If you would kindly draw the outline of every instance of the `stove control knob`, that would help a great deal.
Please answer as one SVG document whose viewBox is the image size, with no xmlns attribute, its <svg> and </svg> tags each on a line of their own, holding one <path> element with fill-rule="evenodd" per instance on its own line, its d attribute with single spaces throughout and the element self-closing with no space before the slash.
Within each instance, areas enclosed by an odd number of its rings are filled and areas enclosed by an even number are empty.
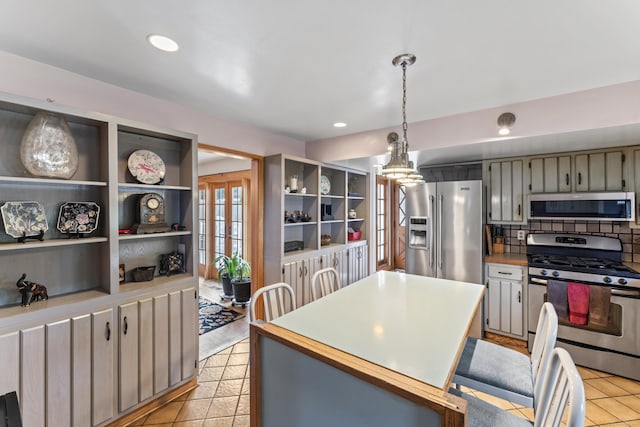
<svg viewBox="0 0 640 427">
<path fill-rule="evenodd" d="M 541 270 L 540 273 L 541 275 L 545 276 L 549 273 L 545 270 Z"/>
<path fill-rule="evenodd" d="M 612 279 L 610 277 L 606 276 L 603 279 L 604 283 L 610 284 L 612 281 Z"/>
<path fill-rule="evenodd" d="M 553 277 L 559 277 L 560 275 L 561 274 L 557 271 L 553 271 L 552 273 Z"/>
<path fill-rule="evenodd" d="M 623 278 L 619 278 L 618 281 L 618 283 L 622 285 L 626 285 L 628 282 L 627 280 Z"/>
</svg>

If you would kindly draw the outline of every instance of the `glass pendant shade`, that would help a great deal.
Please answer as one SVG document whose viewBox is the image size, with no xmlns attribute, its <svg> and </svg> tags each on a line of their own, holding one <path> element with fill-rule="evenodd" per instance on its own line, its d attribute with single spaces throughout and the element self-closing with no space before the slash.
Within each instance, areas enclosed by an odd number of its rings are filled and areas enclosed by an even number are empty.
<svg viewBox="0 0 640 427">
<path fill-rule="evenodd" d="M 413 163 L 409 160 L 405 141 L 400 141 L 398 134 L 393 132 L 387 136 L 388 143 L 391 148 L 391 157 L 388 163 L 382 168 L 381 173 L 391 179 L 395 179 L 402 178 L 415 171 Z"/>
<path fill-rule="evenodd" d="M 70 179 L 76 172 L 78 165 L 78 152 L 75 140 L 63 116 L 48 112 L 38 112 L 29 123 L 21 141 L 20 152 L 20 160 L 28 172 L 36 176 L 55 178 Z"/>
</svg>

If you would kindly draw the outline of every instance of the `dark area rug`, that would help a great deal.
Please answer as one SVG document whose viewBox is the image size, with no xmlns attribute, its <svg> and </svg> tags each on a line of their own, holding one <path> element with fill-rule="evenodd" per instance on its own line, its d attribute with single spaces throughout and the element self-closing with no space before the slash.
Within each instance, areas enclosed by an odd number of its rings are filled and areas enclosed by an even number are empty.
<svg viewBox="0 0 640 427">
<path fill-rule="evenodd" d="M 235 311 L 202 297 L 199 297 L 199 335 L 201 335 L 228 324 L 240 318 L 244 317 L 244 314 Z"/>
</svg>

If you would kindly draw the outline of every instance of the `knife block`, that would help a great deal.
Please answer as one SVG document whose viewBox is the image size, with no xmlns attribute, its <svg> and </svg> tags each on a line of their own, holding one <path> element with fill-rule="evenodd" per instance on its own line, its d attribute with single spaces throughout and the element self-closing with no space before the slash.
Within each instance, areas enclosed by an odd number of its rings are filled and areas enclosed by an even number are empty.
<svg viewBox="0 0 640 427">
<path fill-rule="evenodd" d="M 504 254 L 504 238 L 502 237 L 496 237 L 494 238 L 493 249 L 493 253 L 496 254 Z"/>
</svg>

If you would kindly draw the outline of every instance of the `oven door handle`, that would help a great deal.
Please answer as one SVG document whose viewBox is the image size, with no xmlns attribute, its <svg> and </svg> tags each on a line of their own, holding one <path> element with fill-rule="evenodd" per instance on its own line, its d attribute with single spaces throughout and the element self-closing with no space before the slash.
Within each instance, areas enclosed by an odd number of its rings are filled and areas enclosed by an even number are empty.
<svg viewBox="0 0 640 427">
<path fill-rule="evenodd" d="M 640 298 L 640 290 L 629 290 L 615 289 L 611 289 L 611 296 L 631 297 Z M 547 285 L 549 280 L 534 277 L 535 278 L 530 278 L 530 282 L 536 284 Z"/>
<path fill-rule="evenodd" d="M 612 296 L 616 296 L 633 297 L 640 298 L 640 290 L 628 290 L 613 289 L 611 290 L 611 294 Z"/>
</svg>

